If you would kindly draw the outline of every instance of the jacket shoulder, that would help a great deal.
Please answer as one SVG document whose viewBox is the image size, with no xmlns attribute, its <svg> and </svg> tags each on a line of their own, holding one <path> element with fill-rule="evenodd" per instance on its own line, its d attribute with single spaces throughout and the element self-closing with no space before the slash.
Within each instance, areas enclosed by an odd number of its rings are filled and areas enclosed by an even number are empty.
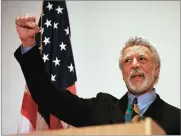
<svg viewBox="0 0 181 136">
<path fill-rule="evenodd" d="M 114 96 L 112 95 L 107 93 L 99 92 L 96 96 L 97 99 L 106 100 L 116 100 L 114 101 L 119 100 Z"/>
<path fill-rule="evenodd" d="M 181 110 L 178 108 L 166 102 L 165 101 L 164 107 L 164 111 L 169 115 L 174 118 L 180 118 L 180 114 Z M 180 122 L 180 119 L 179 120 Z"/>
<path fill-rule="evenodd" d="M 99 102 L 105 102 L 110 105 L 111 104 L 119 102 L 119 99 L 112 95 L 107 93 L 99 92 L 96 96 L 96 101 Z"/>
<path fill-rule="evenodd" d="M 164 102 L 164 106 L 162 114 L 163 115 L 162 122 L 163 120 L 164 124 L 167 124 L 166 127 L 167 125 L 166 129 L 168 134 L 181 134 L 180 131 L 180 116 L 181 110 L 178 108 L 166 102 Z"/>
</svg>

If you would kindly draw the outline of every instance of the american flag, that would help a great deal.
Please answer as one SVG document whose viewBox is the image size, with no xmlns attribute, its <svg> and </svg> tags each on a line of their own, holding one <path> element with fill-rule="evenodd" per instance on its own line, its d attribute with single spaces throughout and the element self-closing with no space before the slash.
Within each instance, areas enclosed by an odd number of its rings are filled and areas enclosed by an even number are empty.
<svg viewBox="0 0 181 136">
<path fill-rule="evenodd" d="M 41 16 L 39 20 L 39 26 L 41 30 L 36 36 L 36 42 L 39 47 L 41 53 L 45 68 L 50 80 L 55 87 L 59 90 L 66 89 L 70 91 L 74 94 L 76 94 L 75 82 L 77 81 L 76 73 L 73 55 L 70 38 L 71 34 L 68 13 L 65 1 L 43 1 L 42 12 Z M 27 87 L 26 86 L 22 104 L 21 113 L 24 120 L 22 120 L 20 125 L 18 128 L 18 133 L 24 132 L 28 132 L 40 130 L 51 129 L 55 129 L 66 128 L 70 126 L 49 113 L 45 112 L 42 108 L 37 106 L 32 99 Z"/>
</svg>

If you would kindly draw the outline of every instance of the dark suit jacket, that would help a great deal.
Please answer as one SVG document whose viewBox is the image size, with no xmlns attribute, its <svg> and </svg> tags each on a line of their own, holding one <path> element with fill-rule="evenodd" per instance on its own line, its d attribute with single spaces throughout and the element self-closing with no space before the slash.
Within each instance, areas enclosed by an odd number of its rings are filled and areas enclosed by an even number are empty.
<svg viewBox="0 0 181 136">
<path fill-rule="evenodd" d="M 38 48 L 35 46 L 29 51 L 23 55 L 21 54 L 21 50 L 19 47 L 14 54 L 21 67 L 27 84 L 33 99 L 40 107 L 47 111 L 52 113 L 54 115 L 67 123 L 72 125 L 76 127 L 88 126 L 119 123 L 124 123 L 124 114 L 126 110 L 128 101 L 127 93 L 120 99 L 118 99 L 113 96 L 109 94 L 103 93 L 98 93 L 97 96 L 89 99 L 84 99 L 72 94 L 68 91 L 65 90 L 59 91 L 52 85 L 44 69 L 44 65 Z M 180 109 L 172 106 L 165 102 L 160 98 L 158 94 L 156 99 L 147 110 L 144 115 L 146 117 L 150 117 L 154 120 L 165 130 L 167 134 L 180 134 Z"/>
</svg>

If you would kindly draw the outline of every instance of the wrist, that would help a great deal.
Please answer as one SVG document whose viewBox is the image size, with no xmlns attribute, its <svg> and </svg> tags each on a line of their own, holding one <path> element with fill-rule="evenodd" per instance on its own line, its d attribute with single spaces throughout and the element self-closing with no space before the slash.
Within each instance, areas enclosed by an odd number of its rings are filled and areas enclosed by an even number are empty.
<svg viewBox="0 0 181 136">
<path fill-rule="evenodd" d="M 35 39 L 36 38 L 30 38 L 25 40 L 21 39 L 21 40 L 23 47 L 30 47 L 34 46 L 36 42 Z"/>
</svg>

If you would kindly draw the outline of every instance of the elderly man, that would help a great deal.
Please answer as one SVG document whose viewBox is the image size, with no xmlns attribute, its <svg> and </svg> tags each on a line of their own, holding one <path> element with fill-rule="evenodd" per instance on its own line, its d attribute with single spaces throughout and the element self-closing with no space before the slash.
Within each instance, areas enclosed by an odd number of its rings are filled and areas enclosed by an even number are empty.
<svg viewBox="0 0 181 136">
<path fill-rule="evenodd" d="M 125 44 L 119 61 L 119 65 L 126 85 L 128 89 L 127 92 L 120 100 L 109 94 L 103 93 L 98 93 L 97 96 L 89 99 L 84 99 L 72 94 L 68 91 L 59 91 L 51 84 L 45 71 L 43 62 L 38 48 L 35 42 L 35 34 L 40 31 L 35 21 L 35 17 L 29 16 L 16 18 L 16 25 L 17 31 L 21 40 L 22 44 L 15 52 L 15 56 L 20 65 L 31 94 L 35 102 L 41 107 L 67 123 L 76 127 L 120 123 L 129 123 L 138 121 L 143 119 L 146 117 L 150 117 L 154 120 L 165 130 L 167 134 L 180 134 L 180 109 L 177 108 L 163 101 L 155 91 L 154 86 L 158 81 L 160 69 L 160 59 L 158 54 L 150 43 L 142 38 L 136 37 L 129 39 Z"/>
</svg>

